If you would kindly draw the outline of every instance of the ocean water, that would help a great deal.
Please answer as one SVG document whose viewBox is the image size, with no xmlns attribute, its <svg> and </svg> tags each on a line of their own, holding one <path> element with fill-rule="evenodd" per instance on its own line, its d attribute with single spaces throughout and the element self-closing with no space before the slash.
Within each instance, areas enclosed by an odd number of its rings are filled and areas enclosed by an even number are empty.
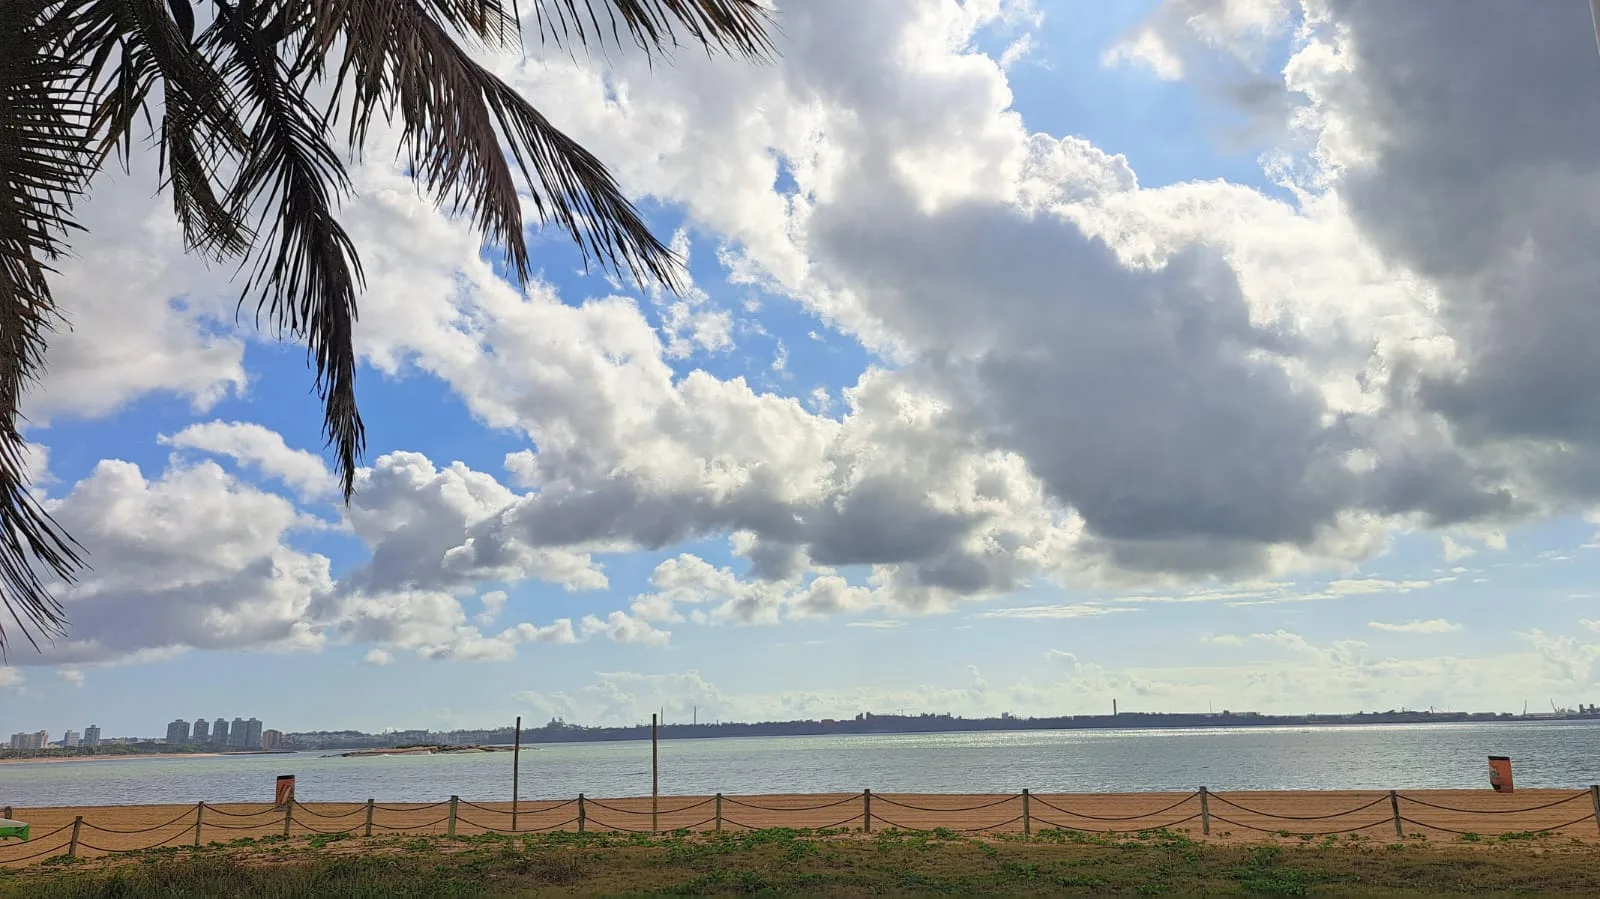
<svg viewBox="0 0 1600 899">
<path fill-rule="evenodd" d="M 1202 785 L 1221 790 L 1488 788 L 1487 755 L 1509 755 L 1520 787 L 1579 788 L 1600 780 L 1600 722 L 1534 722 L 1460 725 L 870 735 L 661 741 L 660 787 L 663 795 L 753 794 L 787 792 L 1014 792 L 1026 787 L 1039 792 L 1082 792 L 1192 790 Z M 343 758 L 303 754 L 186 759 L 182 757 L 0 765 L 0 805 L 32 806 L 271 801 L 276 775 L 295 774 L 301 801 L 437 801 L 453 794 L 475 801 L 508 800 L 511 792 L 512 754 L 491 753 Z M 521 762 L 521 795 L 526 799 L 643 795 L 650 791 L 650 747 L 647 741 L 525 746 Z"/>
</svg>

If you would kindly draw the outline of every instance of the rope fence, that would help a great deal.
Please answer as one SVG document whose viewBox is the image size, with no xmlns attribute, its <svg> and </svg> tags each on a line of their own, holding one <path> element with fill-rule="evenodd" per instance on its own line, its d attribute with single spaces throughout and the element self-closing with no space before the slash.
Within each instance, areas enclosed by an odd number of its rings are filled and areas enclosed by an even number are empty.
<svg viewBox="0 0 1600 899">
<path fill-rule="evenodd" d="M 664 807 L 659 797 L 595 800 L 582 794 L 570 799 L 486 804 L 453 797 L 439 802 L 388 805 L 368 802 L 248 806 L 199 804 L 175 814 L 169 805 L 106 810 L 119 820 L 94 823 L 80 815 L 61 821 L 71 809 L 39 810 L 37 825 L 50 828 L 26 842 L 0 843 L 0 866 L 9 867 L 48 859 L 108 855 L 180 846 L 300 837 L 310 840 L 401 835 L 521 835 L 559 832 L 653 835 L 700 832 L 743 832 L 774 828 L 871 833 L 1019 834 L 1023 839 L 1072 833 L 1114 835 L 1153 833 L 1196 824 L 1204 837 L 1258 834 L 1312 838 L 1363 834 L 1401 838 L 1433 832 L 1467 838 L 1520 838 L 1559 833 L 1593 838 L 1600 833 L 1600 785 L 1531 804 L 1512 805 L 1518 797 L 1490 794 L 1461 800 L 1477 806 L 1458 805 L 1408 793 L 1215 793 L 1204 787 L 1180 796 L 1159 797 L 1148 810 L 1109 815 L 1133 797 L 1086 794 L 1039 795 L 1030 791 L 990 796 L 858 794 L 677 798 Z M 1551 812 L 1584 802 L 1583 814 Z M 1349 799 L 1349 805 L 1320 810 L 1335 799 Z M 17 817 L 16 809 L 4 807 L 0 817 Z M 1307 813 L 1306 802 L 1316 802 L 1318 813 Z"/>
</svg>

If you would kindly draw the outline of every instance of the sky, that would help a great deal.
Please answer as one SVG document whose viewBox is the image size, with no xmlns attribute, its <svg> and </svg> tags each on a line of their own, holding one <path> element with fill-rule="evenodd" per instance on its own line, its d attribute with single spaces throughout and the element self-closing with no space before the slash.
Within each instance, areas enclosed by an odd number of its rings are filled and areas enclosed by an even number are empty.
<svg viewBox="0 0 1600 899">
<path fill-rule="evenodd" d="M 235 315 L 233 272 L 187 257 L 150 158 L 98 178 L 54 288 L 71 326 L 53 337 L 45 381 L 26 401 L 37 491 L 88 551 L 92 569 L 58 589 L 71 632 L 40 653 L 15 642 L 0 670 L 0 732 L 101 725 L 106 734 L 159 735 L 171 718 L 254 716 L 281 730 L 487 727 L 524 720 L 628 725 L 664 708 L 668 721 L 852 716 L 860 711 L 1048 715 L 1136 711 L 1538 710 L 1600 701 L 1600 393 L 1600 60 L 1585 0 L 1128 0 L 907 0 L 888 4 L 813 0 L 778 5 L 773 63 L 681 53 L 666 66 L 626 52 L 494 57 L 495 70 L 607 163 L 661 236 L 687 257 L 691 286 L 676 296 L 591 269 L 558 230 L 528 229 L 537 279 L 509 282 L 498 254 L 409 183 L 384 132 L 350 169 L 355 192 L 342 209 L 368 275 L 356 334 L 369 452 L 349 506 L 338 497 L 303 350 Z"/>
</svg>

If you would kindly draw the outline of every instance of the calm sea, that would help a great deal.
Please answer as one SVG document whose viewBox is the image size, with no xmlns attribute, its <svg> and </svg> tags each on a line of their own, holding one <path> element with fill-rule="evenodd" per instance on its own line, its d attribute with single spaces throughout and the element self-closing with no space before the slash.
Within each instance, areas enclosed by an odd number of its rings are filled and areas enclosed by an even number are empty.
<svg viewBox="0 0 1600 899">
<path fill-rule="evenodd" d="M 1487 755 L 1511 755 L 1517 786 L 1578 788 L 1600 780 L 1600 722 L 1359 727 L 1089 731 L 767 738 L 663 741 L 660 745 L 661 793 L 686 795 L 848 791 L 917 792 L 1107 791 L 1301 789 L 1487 788 Z M 16 806 L 271 801 L 275 775 L 295 774 L 301 801 L 435 801 L 453 794 L 479 801 L 510 799 L 512 757 L 510 752 L 337 759 L 305 752 L 293 755 L 144 759 L 0 765 L 0 804 Z M 525 747 L 521 764 L 521 795 L 529 799 L 649 794 L 650 747 L 646 741 Z"/>
</svg>

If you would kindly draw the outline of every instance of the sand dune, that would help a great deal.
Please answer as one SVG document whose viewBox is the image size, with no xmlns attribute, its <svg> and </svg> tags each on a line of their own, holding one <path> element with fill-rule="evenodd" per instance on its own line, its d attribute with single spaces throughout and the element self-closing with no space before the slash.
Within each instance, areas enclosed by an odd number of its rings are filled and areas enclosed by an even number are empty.
<svg viewBox="0 0 1600 899">
<path fill-rule="evenodd" d="M 1561 836 L 1593 841 L 1600 837 L 1588 791 L 1531 790 L 1510 794 L 1464 791 L 1402 791 L 1398 802 L 1405 832 L 1455 840 L 1457 832 L 1490 836 L 1555 828 Z M 1379 840 L 1394 840 L 1394 811 L 1386 791 L 1212 792 L 1207 801 L 1213 841 L 1257 840 L 1304 834 L 1353 833 Z M 81 855 L 196 842 L 196 806 L 151 805 L 62 808 L 16 808 L 11 815 L 34 826 L 32 843 L 0 845 L 0 865 L 66 851 L 74 819 L 81 816 L 77 848 Z M 1028 822 L 1034 834 L 1053 828 L 1093 831 L 1134 831 L 1166 827 L 1202 838 L 1201 800 L 1197 794 L 1140 793 L 1132 794 L 1037 794 L 1029 797 Z M 872 829 L 934 829 L 1021 834 L 1024 826 L 1021 796 L 872 794 Z M 865 820 L 862 794 L 723 796 L 719 821 L 725 830 L 776 827 L 861 829 Z M 584 800 L 584 827 L 591 831 L 712 830 L 719 822 L 716 797 L 661 797 L 653 825 L 649 797 Z M 264 804 L 207 805 L 199 823 L 203 843 L 285 834 L 285 813 Z M 450 825 L 448 801 L 429 803 L 375 803 L 372 813 L 372 837 L 406 833 L 445 834 Z M 295 807 L 287 822 L 288 834 L 299 837 L 344 831 L 359 838 L 368 832 L 365 803 L 314 803 Z M 577 800 L 521 802 L 515 830 L 525 832 L 579 829 Z M 457 835 L 512 830 L 510 802 L 480 803 L 461 800 L 455 810 Z"/>
</svg>

